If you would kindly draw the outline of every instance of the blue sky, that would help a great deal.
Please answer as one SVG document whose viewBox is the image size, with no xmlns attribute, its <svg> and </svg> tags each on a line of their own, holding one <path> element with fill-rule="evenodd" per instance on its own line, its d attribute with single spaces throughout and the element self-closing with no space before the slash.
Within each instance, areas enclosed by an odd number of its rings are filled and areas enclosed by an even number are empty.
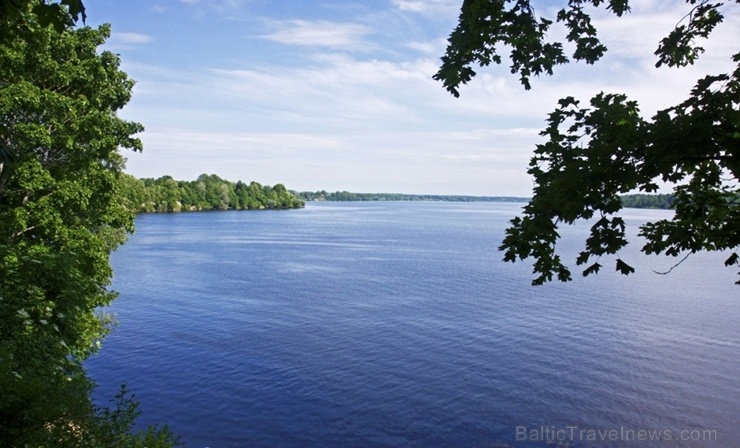
<svg viewBox="0 0 740 448">
<path fill-rule="evenodd" d="M 648 114 L 682 100 L 700 75 L 731 70 L 730 57 L 740 39 L 740 17 L 735 10 L 708 41 L 700 63 L 687 69 L 654 68 L 657 44 L 689 10 L 683 1 L 635 0 L 630 16 L 619 19 L 598 11 L 595 15 L 601 38 L 609 48 L 608 56 L 593 67 L 575 63 L 558 69 L 554 77 L 535 78 L 532 91 L 525 91 L 506 66 L 486 68 L 454 99 L 433 79 L 450 33 L 456 24 L 461 0 L 315 1 L 219 0 L 86 0 L 89 26 L 110 22 L 113 32 L 105 48 L 121 55 L 123 68 L 137 83 L 132 100 L 120 116 L 142 123 L 146 129 L 140 136 L 145 146 L 143 154 L 128 154 L 128 172 L 139 177 L 171 176 L 188 181 L 203 173 L 213 173 L 230 180 L 257 181 L 264 184 L 282 183 L 293 190 L 530 196 L 532 183 L 525 170 L 548 113 L 555 109 L 557 98 L 572 95 L 585 101 L 600 91 L 628 93 Z M 536 12 L 552 18 L 560 2 L 542 2 Z"/>
</svg>

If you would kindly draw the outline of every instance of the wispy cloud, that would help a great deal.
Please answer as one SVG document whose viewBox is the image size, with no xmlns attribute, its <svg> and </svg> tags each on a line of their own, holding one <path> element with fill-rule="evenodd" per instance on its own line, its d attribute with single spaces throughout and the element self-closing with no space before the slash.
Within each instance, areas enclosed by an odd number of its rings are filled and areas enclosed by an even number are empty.
<svg viewBox="0 0 740 448">
<path fill-rule="evenodd" d="M 392 0 L 395 7 L 402 11 L 423 14 L 452 13 L 460 9 L 461 1 L 451 0 Z"/>
<path fill-rule="evenodd" d="M 214 173 L 231 180 L 257 181 L 267 185 L 290 180 L 289 187 L 300 190 L 338 190 L 403 192 L 445 194 L 475 194 L 486 195 L 509 194 L 514 191 L 526 196 L 530 183 L 522 173 L 527 167 L 527 151 L 535 142 L 534 130 L 518 129 L 492 131 L 484 129 L 470 132 L 391 132 L 382 134 L 369 130 L 347 134 L 322 134 L 284 132 L 272 133 L 195 132 L 187 128 L 153 128 L 142 135 L 146 151 L 129 157 L 129 168 L 142 177 L 158 177 L 162 175 L 162 167 L 184 179 L 193 179 L 202 173 Z M 418 182 L 420 178 L 433 178 L 436 182 L 421 187 Z"/>
<path fill-rule="evenodd" d="M 114 32 L 111 37 L 111 43 L 127 45 L 141 44 L 145 44 L 150 42 L 154 39 L 150 35 L 132 32 Z"/>
<path fill-rule="evenodd" d="M 187 0 L 170 2 L 168 14 L 179 15 L 161 35 L 161 16 L 155 14 L 148 29 L 133 21 L 122 28 L 148 34 L 119 33 L 118 46 L 133 48 L 154 40 L 164 51 L 152 60 L 158 45 L 151 44 L 123 60 L 124 68 L 137 82 L 133 99 L 122 115 L 146 125 L 144 154 L 131 155 L 129 166 L 136 175 L 156 177 L 165 173 L 191 179 L 203 172 L 214 172 L 226 178 L 285 184 L 296 189 L 528 195 L 532 185 L 525 171 L 535 145 L 544 139 L 538 133 L 560 98 L 573 95 L 585 105 L 598 92 L 624 93 L 638 102 L 646 116 L 682 100 L 702 73 L 721 73 L 732 67 L 728 58 L 740 36 L 738 13 L 728 16 L 697 65 L 681 69 L 655 69 L 654 48 L 685 13 L 686 3 L 679 0 L 646 0 L 635 5 L 633 13 L 619 19 L 600 8 L 594 16 L 601 37 L 610 49 L 604 59 L 593 66 L 577 62 L 556 68 L 554 76 L 532 79 L 533 90 L 525 91 L 507 65 L 480 68 L 474 81 L 461 88 L 461 98 L 452 98 L 432 76 L 438 70 L 448 34 L 454 26 L 460 0 L 396 0 L 384 3 L 351 4 L 292 7 L 242 0 Z M 177 29 L 186 38 L 191 26 L 224 26 L 188 41 L 188 47 L 173 47 L 179 40 L 170 40 Z M 551 38 L 565 37 L 562 24 L 555 24 Z M 241 4 L 243 14 L 227 7 Z M 245 29 L 251 29 L 251 38 L 244 39 Z"/>
<path fill-rule="evenodd" d="M 182 3 L 190 5 L 203 4 L 209 6 L 220 8 L 230 8 L 234 9 L 240 7 L 245 0 L 210 0 L 206 1 L 200 0 L 178 0 Z"/>
<path fill-rule="evenodd" d="M 271 33 L 263 35 L 265 39 L 289 45 L 314 46 L 349 49 L 362 47 L 368 45 L 364 38 L 371 30 L 364 25 L 353 23 L 341 23 L 326 21 L 291 20 L 272 23 L 277 30 Z"/>
<path fill-rule="evenodd" d="M 420 41 L 416 41 L 407 43 L 406 46 L 408 48 L 429 56 L 439 57 L 443 54 L 447 44 L 446 40 L 442 39 L 436 39 L 438 40 L 424 42 Z"/>
</svg>

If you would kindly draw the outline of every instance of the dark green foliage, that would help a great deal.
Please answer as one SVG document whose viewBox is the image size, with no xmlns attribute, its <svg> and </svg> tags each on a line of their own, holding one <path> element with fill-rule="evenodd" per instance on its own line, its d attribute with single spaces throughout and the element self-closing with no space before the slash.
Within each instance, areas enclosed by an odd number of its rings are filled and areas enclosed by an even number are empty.
<svg viewBox="0 0 740 448">
<path fill-rule="evenodd" d="M 34 21 L 45 27 L 52 26 L 56 31 L 61 32 L 72 26 L 80 19 L 84 22 L 86 18 L 85 7 L 81 0 L 59 0 L 58 2 L 47 0 L 0 0 L 0 27 L 10 26 L 11 27 L 21 24 L 28 24 L 27 13 L 32 10 L 34 17 Z M 3 33 L 7 30 L 0 29 Z"/>
<path fill-rule="evenodd" d="M 504 61 L 499 53 L 502 44 L 510 47 L 511 74 L 519 73 L 521 83 L 527 90 L 531 88 L 530 78 L 544 73 L 552 75 L 555 66 L 569 62 L 562 43 L 547 41 L 547 34 L 554 21 L 538 16 L 529 0 L 508 1 L 504 0 L 465 0 L 462 7 L 457 28 L 450 35 L 448 47 L 441 67 L 434 78 L 443 82 L 448 91 L 457 97 L 460 84 L 467 84 L 475 75 L 472 65 L 486 66 L 492 63 L 500 64 Z M 559 10 L 556 21 L 564 23 L 568 30 L 567 40 L 577 46 L 572 56 L 576 60 L 582 60 L 592 64 L 602 57 L 607 48 L 599 42 L 589 15 L 582 10 L 589 2 L 596 6 L 603 2 L 599 0 L 577 0 L 568 2 L 568 7 Z M 608 8 L 619 17 L 630 9 L 625 1 L 613 0 L 608 2 Z"/>
<path fill-rule="evenodd" d="M 17 379 L 7 382 L 6 372 L 0 372 L 0 385 L 4 394 L 0 416 L 3 422 L 0 426 L 0 441 L 3 447 L 44 448 L 48 447 L 73 448 L 168 448 L 180 445 L 179 438 L 166 426 L 151 426 L 138 431 L 133 426 L 140 413 L 136 399 L 123 385 L 113 401 L 115 407 L 95 407 L 88 398 L 94 385 L 76 365 L 77 372 L 68 371 L 66 375 L 50 375 L 39 367 L 21 380 Z"/>
<path fill-rule="evenodd" d="M 642 117 L 637 103 L 620 94 L 599 93 L 585 106 L 572 96 L 560 100 L 558 108 L 549 115 L 547 128 L 540 133 L 549 140 L 537 146 L 528 171 L 535 180 L 534 195 L 521 216 L 514 219 L 501 246 L 506 262 L 534 258 L 535 285 L 557 278 L 563 281 L 571 280 L 571 273 L 556 251 L 559 224 L 572 224 L 578 220 L 594 220 L 586 246 L 576 259 L 576 265 L 587 265 L 582 275 L 597 273 L 602 265 L 598 261 L 602 255 L 617 255 L 616 270 L 627 275 L 635 270 L 619 257 L 619 250 L 627 244 L 624 222 L 617 214 L 623 206 L 635 206 L 646 201 L 644 196 L 623 196 L 634 191 L 649 193 L 657 191 L 659 181 L 676 185 L 667 205 L 675 209 L 675 217 L 645 224 L 639 234 L 648 240 L 642 249 L 645 253 L 666 254 L 672 256 L 704 250 L 735 252 L 740 244 L 740 192 L 738 184 L 740 169 L 740 57 L 739 53 L 732 57 L 737 68 L 731 73 L 708 76 L 699 80 L 687 99 L 678 105 L 659 111 L 650 119 Z M 475 73 L 471 66 L 502 62 L 497 51 L 506 46 L 511 48 L 511 71 L 520 74 L 523 85 L 528 89 L 531 75 L 551 74 L 554 66 L 568 61 L 559 42 L 546 42 L 546 32 L 553 21 L 537 17 L 529 1 L 467 0 L 463 5 L 459 25 L 450 37 L 447 52 L 435 77 L 456 97 L 459 86 L 470 81 Z M 656 49 L 657 65 L 680 67 L 694 63 L 704 50 L 695 41 L 708 37 L 723 18 L 722 9 L 738 5 L 687 0 L 688 13 Z M 556 19 L 568 28 L 567 40 L 576 44 L 573 59 L 595 63 L 607 50 L 600 42 L 584 6 L 599 7 L 603 4 L 618 17 L 629 11 L 628 1 L 575 0 L 559 11 Z M 729 256 L 726 265 L 738 265 L 738 257 Z"/>
<path fill-rule="evenodd" d="M 711 3 L 706 0 L 688 0 L 689 5 L 695 5 L 687 15 L 687 23 L 678 25 L 668 36 L 663 39 L 655 53 L 659 59 L 655 67 L 659 67 L 665 64 L 671 67 L 678 67 L 693 64 L 700 54 L 704 52 L 704 48 L 695 44 L 696 38 L 706 38 L 722 20 L 724 16 L 718 11 L 723 3 Z"/>
<path fill-rule="evenodd" d="M 129 392 L 123 384 L 112 402 L 116 405 L 112 408 L 96 408 L 93 418 L 89 425 L 90 432 L 85 446 L 96 447 L 155 448 L 161 448 L 177 446 L 181 445 L 179 437 L 170 431 L 167 425 L 161 427 L 151 426 L 143 430 L 135 431 L 134 426 L 135 420 L 141 413 L 138 408 L 139 404 L 134 395 Z"/>
<path fill-rule="evenodd" d="M 240 181 L 234 184 L 215 175 L 202 174 L 194 181 L 176 181 L 170 176 L 164 176 L 157 179 L 137 179 L 130 175 L 122 175 L 121 193 L 125 199 L 126 207 L 138 213 L 216 210 L 228 210 L 285 209 L 300 208 L 305 205 L 303 201 L 288 191 L 281 183 L 272 187 L 253 182 L 246 184 Z"/>
<path fill-rule="evenodd" d="M 153 427 L 150 436 L 133 434 L 129 423 L 108 429 L 105 425 L 112 416 L 94 408 L 89 396 L 93 386 L 82 366 L 84 359 L 96 351 L 110 324 L 110 318 L 96 311 L 111 302 L 116 295 L 107 289 L 112 273 L 109 263 L 110 252 L 125 241 L 126 233 L 133 230 L 133 213 L 125 208 L 119 192 L 123 163 L 120 149 L 141 150 L 141 142 L 132 136 L 143 129 L 141 125 L 119 119 L 117 113 L 129 100 L 133 83 L 120 69 L 117 55 L 97 49 L 109 35 L 109 28 L 72 30 L 69 26 L 82 12 L 81 2 L 63 1 L 57 4 L 37 1 L 11 0 L 1 2 L 0 28 L 0 447 L 59 447 L 144 446 L 137 441 L 160 441 L 151 447 L 173 446 L 174 438 Z M 130 443 L 119 437 L 118 430 L 125 431 Z M 125 399 L 129 411 L 135 402 Z"/>
<path fill-rule="evenodd" d="M 133 83 L 118 68 L 118 57 L 106 52 L 97 55 L 97 48 L 109 34 L 105 27 L 99 30 L 85 29 L 60 33 L 47 28 L 32 28 L 13 36 L 0 36 L 0 144 L 5 150 L 5 158 L 0 163 L 0 286 L 1 337 L 5 350 L 4 366 L 24 377 L 39 365 L 64 370 L 72 359 L 80 361 L 96 349 L 95 343 L 106 333 L 106 323 L 95 315 L 95 308 L 109 304 L 115 295 L 106 289 L 112 273 L 108 261 L 109 252 L 125 240 L 125 233 L 133 229 L 133 216 L 125 210 L 115 192 L 123 162 L 119 147 L 140 149 L 140 142 L 130 136 L 141 129 L 141 125 L 120 120 L 114 113 L 128 101 Z M 26 34 L 31 34 L 36 45 L 28 47 Z"/>
</svg>

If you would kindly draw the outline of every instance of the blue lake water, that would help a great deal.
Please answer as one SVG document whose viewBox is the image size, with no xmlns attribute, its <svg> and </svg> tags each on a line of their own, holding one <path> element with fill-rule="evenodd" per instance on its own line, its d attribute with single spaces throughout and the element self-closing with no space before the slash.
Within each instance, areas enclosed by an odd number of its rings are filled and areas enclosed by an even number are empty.
<svg viewBox="0 0 740 448">
<path fill-rule="evenodd" d="M 639 270 L 627 278 L 612 271 L 614 259 L 604 260 L 601 274 L 568 283 L 531 287 L 531 265 L 503 263 L 498 248 L 508 221 L 523 204 L 491 203 L 380 203 L 309 203 L 304 210 L 141 215 L 137 219 L 137 233 L 112 258 L 115 274 L 113 288 L 121 294 L 111 308 L 121 323 L 106 339 L 101 354 L 86 362 L 90 373 L 100 384 L 95 397 L 104 405 L 124 381 L 141 402 L 141 423 L 168 423 L 190 447 L 455 447 L 552 446 L 543 437 L 566 446 L 740 446 L 740 297 L 736 270 L 723 267 L 728 254 L 695 254 L 666 277 L 651 272 L 667 270 L 678 260 L 638 255 L 636 243 L 620 255 Z M 564 229 L 563 253 L 575 254 L 582 244 L 587 226 Z M 627 210 L 626 221 L 636 234 L 638 223 L 670 213 L 663 211 Z M 655 436 L 659 430 L 661 441 L 638 440 Z"/>
</svg>

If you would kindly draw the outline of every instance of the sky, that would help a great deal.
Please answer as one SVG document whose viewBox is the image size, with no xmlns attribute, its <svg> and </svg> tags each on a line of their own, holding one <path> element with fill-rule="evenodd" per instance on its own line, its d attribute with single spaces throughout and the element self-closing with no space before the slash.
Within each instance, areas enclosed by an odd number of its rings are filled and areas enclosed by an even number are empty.
<svg viewBox="0 0 740 448">
<path fill-rule="evenodd" d="M 706 51 L 696 65 L 683 69 L 655 68 L 657 44 L 691 10 L 683 1 L 634 0 L 631 13 L 619 19 L 601 8 L 594 11 L 595 23 L 608 54 L 594 66 L 578 63 L 557 67 L 554 76 L 533 79 L 531 91 L 525 91 L 516 76 L 509 73 L 508 64 L 476 70 L 478 74 L 456 99 L 431 77 L 437 72 L 449 35 L 456 25 L 462 0 L 292 1 L 240 0 L 85 0 L 88 26 L 110 23 L 113 32 L 104 49 L 121 55 L 121 67 L 136 83 L 131 102 L 119 113 L 122 118 L 143 123 L 144 153 L 128 153 L 127 172 L 139 177 L 173 176 L 177 180 L 192 180 L 202 173 L 215 174 L 227 180 L 279 184 L 296 191 L 337 191 L 530 197 L 533 183 L 525 171 L 549 112 L 554 110 L 560 97 L 573 96 L 585 102 L 598 92 L 625 93 L 649 116 L 684 99 L 698 78 L 706 74 L 726 73 L 732 69 L 731 57 L 740 39 L 740 10 L 730 2 L 725 20 L 704 45 Z M 565 1 L 534 1 L 537 14 L 552 18 Z M 554 26 L 552 37 L 564 36 L 563 28 Z"/>
</svg>

